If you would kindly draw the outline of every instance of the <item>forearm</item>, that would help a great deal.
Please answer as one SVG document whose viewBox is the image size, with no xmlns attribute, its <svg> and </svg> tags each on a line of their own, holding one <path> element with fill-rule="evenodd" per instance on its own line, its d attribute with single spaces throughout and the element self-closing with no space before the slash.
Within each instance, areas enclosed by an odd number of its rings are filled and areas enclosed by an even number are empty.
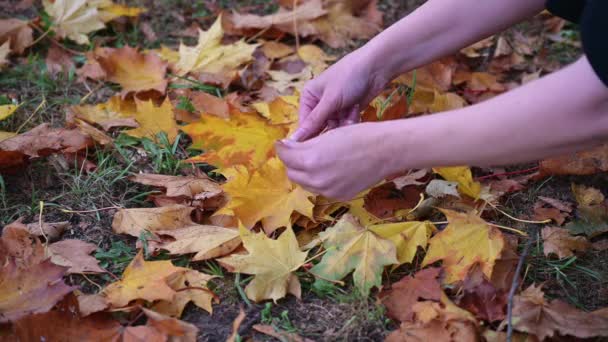
<svg viewBox="0 0 608 342">
<path fill-rule="evenodd" d="M 398 124 L 389 122 L 376 124 L 374 131 L 384 133 L 380 143 L 391 141 L 390 146 L 385 146 L 389 171 L 436 166 L 465 165 L 496 165 L 530 161 L 590 147 L 608 140 L 608 89 L 596 76 L 585 57 L 572 65 L 558 72 L 523 86 L 515 90 L 482 103 L 455 111 L 411 119 L 401 120 Z"/>
<path fill-rule="evenodd" d="M 545 0 L 430 0 L 417 10 L 390 27 L 373 39 L 362 48 L 370 62 L 377 66 L 376 71 L 379 77 L 390 80 L 399 74 L 413 69 L 456 51 L 483 38 L 502 30 L 523 19 L 541 11 L 544 6 Z"/>
</svg>

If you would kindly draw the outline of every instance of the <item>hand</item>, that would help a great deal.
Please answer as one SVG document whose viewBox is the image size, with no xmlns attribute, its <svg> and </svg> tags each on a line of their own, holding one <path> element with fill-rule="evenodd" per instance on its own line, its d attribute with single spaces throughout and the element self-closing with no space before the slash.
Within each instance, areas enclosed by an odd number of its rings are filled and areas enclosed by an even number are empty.
<svg viewBox="0 0 608 342">
<path fill-rule="evenodd" d="M 368 55 L 364 47 L 343 58 L 324 72 L 318 77 L 308 82 L 303 90 L 300 101 L 299 126 L 296 132 L 292 135 L 291 140 L 296 141 L 304 141 L 317 135 L 327 128 L 331 129 L 359 122 L 360 108 L 365 108 L 371 100 L 380 93 L 388 81 L 379 75 L 381 74 L 373 68 L 378 66 Z"/>
<path fill-rule="evenodd" d="M 347 200 L 352 198 L 362 191 L 372 186 L 394 172 L 391 165 L 394 159 L 391 149 L 386 146 L 391 143 L 386 139 L 386 134 L 379 128 L 378 123 L 365 123 L 339 128 L 325 133 L 315 138 L 300 143 L 288 140 L 277 142 L 276 147 L 278 155 L 287 167 L 288 178 L 312 192 L 330 198 L 340 200 Z"/>
</svg>

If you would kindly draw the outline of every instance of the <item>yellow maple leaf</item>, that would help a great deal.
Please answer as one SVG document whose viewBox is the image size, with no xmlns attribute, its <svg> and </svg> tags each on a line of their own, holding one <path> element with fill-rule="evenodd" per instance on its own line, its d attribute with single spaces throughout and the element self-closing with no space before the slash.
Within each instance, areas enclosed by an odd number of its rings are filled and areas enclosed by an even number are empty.
<svg viewBox="0 0 608 342">
<path fill-rule="evenodd" d="M 399 264 L 407 263 L 411 263 L 417 251 L 418 247 L 425 249 L 431 236 L 436 230 L 435 226 L 428 221 L 411 221 L 405 222 L 373 225 L 367 228 L 381 237 L 390 240 L 395 244 L 397 251 L 397 257 Z"/>
<path fill-rule="evenodd" d="M 130 301 L 138 299 L 143 299 L 148 301 L 163 300 L 169 301 L 173 299 L 176 293 L 167 283 L 168 279 L 176 273 L 189 271 L 188 269 L 174 266 L 169 260 L 161 261 L 145 261 L 143 257 L 143 253 L 140 251 L 127 267 L 124 272 L 121 280 L 108 285 L 103 291 L 109 303 L 115 307 L 121 307 L 127 305 Z"/>
<path fill-rule="evenodd" d="M 230 118 L 226 119 L 211 115 L 201 115 L 201 121 L 184 126 L 182 130 L 192 138 L 193 142 L 192 147 L 205 150 L 205 154 L 189 159 L 190 162 L 205 162 L 223 169 L 238 165 L 244 165 L 251 170 L 259 167 L 270 158 L 275 155 L 274 146 L 276 141 L 285 137 L 287 132 L 286 127 L 271 125 L 264 119 L 255 114 L 239 113 L 232 113 Z"/>
<path fill-rule="evenodd" d="M 269 234 L 278 228 L 292 225 L 290 219 L 293 213 L 296 212 L 313 219 L 313 204 L 310 199 L 314 195 L 288 180 L 285 165 L 277 158 L 271 158 L 256 171 L 251 172 L 241 165 L 222 173 L 229 179 L 223 187 L 230 199 L 227 205 L 216 213 L 235 216 L 248 228 L 252 228 L 257 222 L 261 221 L 266 233 Z"/>
<path fill-rule="evenodd" d="M 137 112 L 135 118 L 139 125 L 139 127 L 134 129 L 125 131 L 125 133 L 131 136 L 156 140 L 157 134 L 161 132 L 165 132 L 170 143 L 173 143 L 178 133 L 178 127 L 174 117 L 173 106 L 168 98 L 166 98 L 160 107 L 156 107 L 152 101 L 142 101 L 136 100 Z"/>
<path fill-rule="evenodd" d="M 165 93 L 168 81 L 165 79 L 167 64 L 158 55 L 151 53 L 145 54 L 140 52 L 135 48 L 125 46 L 118 49 L 110 49 L 98 50 L 96 59 L 105 72 L 107 80 L 121 85 L 123 98 L 131 92 L 137 93 L 151 91 L 157 91 L 161 94 Z"/>
<path fill-rule="evenodd" d="M 349 207 L 349 213 L 357 218 L 360 223 L 365 227 L 378 223 L 383 220 L 377 217 L 366 209 L 365 208 L 365 198 L 370 190 L 367 190 L 357 195 L 354 200 L 352 200 L 347 203 Z"/>
<path fill-rule="evenodd" d="M 495 262 L 500 256 L 505 244 L 504 237 L 498 229 L 489 225 L 474 213 L 463 213 L 447 210 L 441 210 L 446 216 L 449 223 L 445 229 L 434 236 L 430 239 L 428 251 L 422 263 L 422 267 L 443 259 L 443 267 L 446 272 L 446 283 L 453 283 L 460 280 L 464 280 L 469 270 L 473 265 L 478 264 L 487 278 L 491 279 Z"/>
<path fill-rule="evenodd" d="M 194 270 L 189 270 L 182 273 L 176 273 L 168 282 L 169 286 L 177 292 L 171 301 L 166 301 L 162 300 L 155 304 L 152 308 L 156 312 L 173 317 L 180 317 L 186 305 L 190 302 L 212 314 L 212 302 L 215 298 L 214 294 L 207 288 L 208 281 L 216 277 Z"/>
<path fill-rule="evenodd" d="M 9 105 L 0 105 L 0 121 L 5 119 L 12 115 L 19 107 L 19 105 L 16 105 L 13 104 Z"/>
<path fill-rule="evenodd" d="M 311 273 L 325 279 L 338 281 L 354 270 L 353 277 L 355 285 L 363 295 L 367 295 L 373 286 L 381 286 L 381 277 L 384 266 L 398 263 L 395 245 L 392 241 L 381 237 L 371 230 L 364 227 L 350 214 L 346 214 L 334 226 L 319 234 L 327 251 L 320 262 L 311 269 Z"/>
<path fill-rule="evenodd" d="M 238 66 L 252 60 L 252 54 L 259 44 L 247 44 L 244 39 L 232 44 L 224 45 L 220 44 L 224 34 L 222 26 L 222 19 L 220 15 L 208 31 L 199 30 L 199 38 L 196 46 L 191 47 L 181 44 L 179 48 L 179 60 L 175 65 L 181 76 L 191 72 L 222 73 L 228 71 L 235 71 Z"/>
<path fill-rule="evenodd" d="M 328 66 L 327 62 L 336 60 L 336 58 L 332 56 L 326 54 L 322 49 L 315 45 L 303 45 L 296 51 L 300 59 L 311 66 L 313 74 L 315 77 L 321 74 Z"/>
<path fill-rule="evenodd" d="M 453 167 L 448 167 L 434 168 L 433 171 L 438 174 L 442 176 L 445 180 L 449 181 L 458 182 L 458 190 L 463 194 L 475 199 L 479 198 L 481 190 L 481 184 L 473 180 L 471 171 L 469 167 L 465 166 L 457 166 Z"/>
<path fill-rule="evenodd" d="M 156 231 L 157 234 L 171 236 L 176 240 L 159 245 L 159 248 L 167 250 L 171 255 L 182 254 L 197 253 L 191 261 L 200 261 L 227 255 L 239 246 L 241 242 L 238 231 L 233 229 L 216 226 L 202 225 L 194 225 L 172 230 L 162 230 Z"/>
<path fill-rule="evenodd" d="M 43 5 L 45 10 L 53 20 L 53 27 L 58 36 L 63 38 L 66 37 L 74 41 L 79 44 L 88 44 L 89 40 L 87 34 L 91 32 L 103 29 L 105 25 L 101 18 L 97 7 L 89 4 L 87 0 L 43 0 Z"/>
<path fill-rule="evenodd" d="M 297 122 L 298 118 L 298 110 L 299 106 L 297 103 L 298 96 L 281 96 L 283 97 L 278 97 L 271 102 L 260 102 L 252 104 L 252 106 L 256 111 L 269 120 L 271 124 L 288 124 Z M 293 105 L 295 101 L 296 105 Z"/>
<path fill-rule="evenodd" d="M 102 21 L 107 22 L 122 16 L 129 17 L 136 17 L 145 12 L 146 10 L 145 8 L 135 7 L 130 7 L 123 5 L 114 3 L 110 0 L 94 0 L 89 3 L 94 3 L 98 9 L 100 17 Z"/>
<path fill-rule="evenodd" d="M 268 299 L 275 301 L 290 293 L 299 298 L 301 294 L 301 289 L 299 279 L 294 273 L 306 260 L 307 252 L 301 251 L 294 233 L 290 226 L 275 240 L 269 238 L 263 233 L 253 233 L 241 225 L 239 229 L 244 246 L 249 253 L 245 255 L 237 254 L 217 260 L 223 265 L 236 272 L 255 275 L 254 279 L 244 288 L 248 298 L 257 301 Z"/>
</svg>

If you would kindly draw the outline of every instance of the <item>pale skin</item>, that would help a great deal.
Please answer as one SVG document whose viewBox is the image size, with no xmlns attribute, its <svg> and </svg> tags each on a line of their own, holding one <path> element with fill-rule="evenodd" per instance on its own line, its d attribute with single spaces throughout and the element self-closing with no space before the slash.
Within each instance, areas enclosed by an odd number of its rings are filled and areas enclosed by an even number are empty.
<svg viewBox="0 0 608 342">
<path fill-rule="evenodd" d="M 559 71 L 487 101 L 461 109 L 415 118 L 376 123 L 357 123 L 359 108 L 364 108 L 394 77 L 433 61 L 538 13 L 544 8 L 545 0 L 430 0 L 413 13 L 387 29 L 364 46 L 345 57 L 307 85 L 302 92 L 299 127 L 292 137 L 277 143 L 277 153 L 286 165 L 289 178 L 312 192 L 334 199 L 347 200 L 389 176 L 405 170 L 437 166 L 470 165 L 476 166 L 512 164 L 582 150 L 608 141 L 608 87 L 602 83 L 585 57 Z"/>
</svg>

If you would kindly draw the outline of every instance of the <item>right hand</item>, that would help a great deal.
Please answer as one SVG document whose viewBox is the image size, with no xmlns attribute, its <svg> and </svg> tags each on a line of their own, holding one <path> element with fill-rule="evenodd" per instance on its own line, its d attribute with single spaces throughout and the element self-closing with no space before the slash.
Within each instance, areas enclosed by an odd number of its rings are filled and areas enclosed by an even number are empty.
<svg viewBox="0 0 608 342">
<path fill-rule="evenodd" d="M 365 48 L 361 48 L 343 58 L 320 75 L 306 84 L 301 95 L 299 115 L 299 127 L 289 139 L 297 142 L 304 141 L 316 136 L 326 128 L 331 129 L 356 123 L 360 120 L 360 110 L 365 108 L 384 88 L 389 80 L 381 77 L 377 71 L 378 67 L 374 61 L 366 55 Z"/>
</svg>

